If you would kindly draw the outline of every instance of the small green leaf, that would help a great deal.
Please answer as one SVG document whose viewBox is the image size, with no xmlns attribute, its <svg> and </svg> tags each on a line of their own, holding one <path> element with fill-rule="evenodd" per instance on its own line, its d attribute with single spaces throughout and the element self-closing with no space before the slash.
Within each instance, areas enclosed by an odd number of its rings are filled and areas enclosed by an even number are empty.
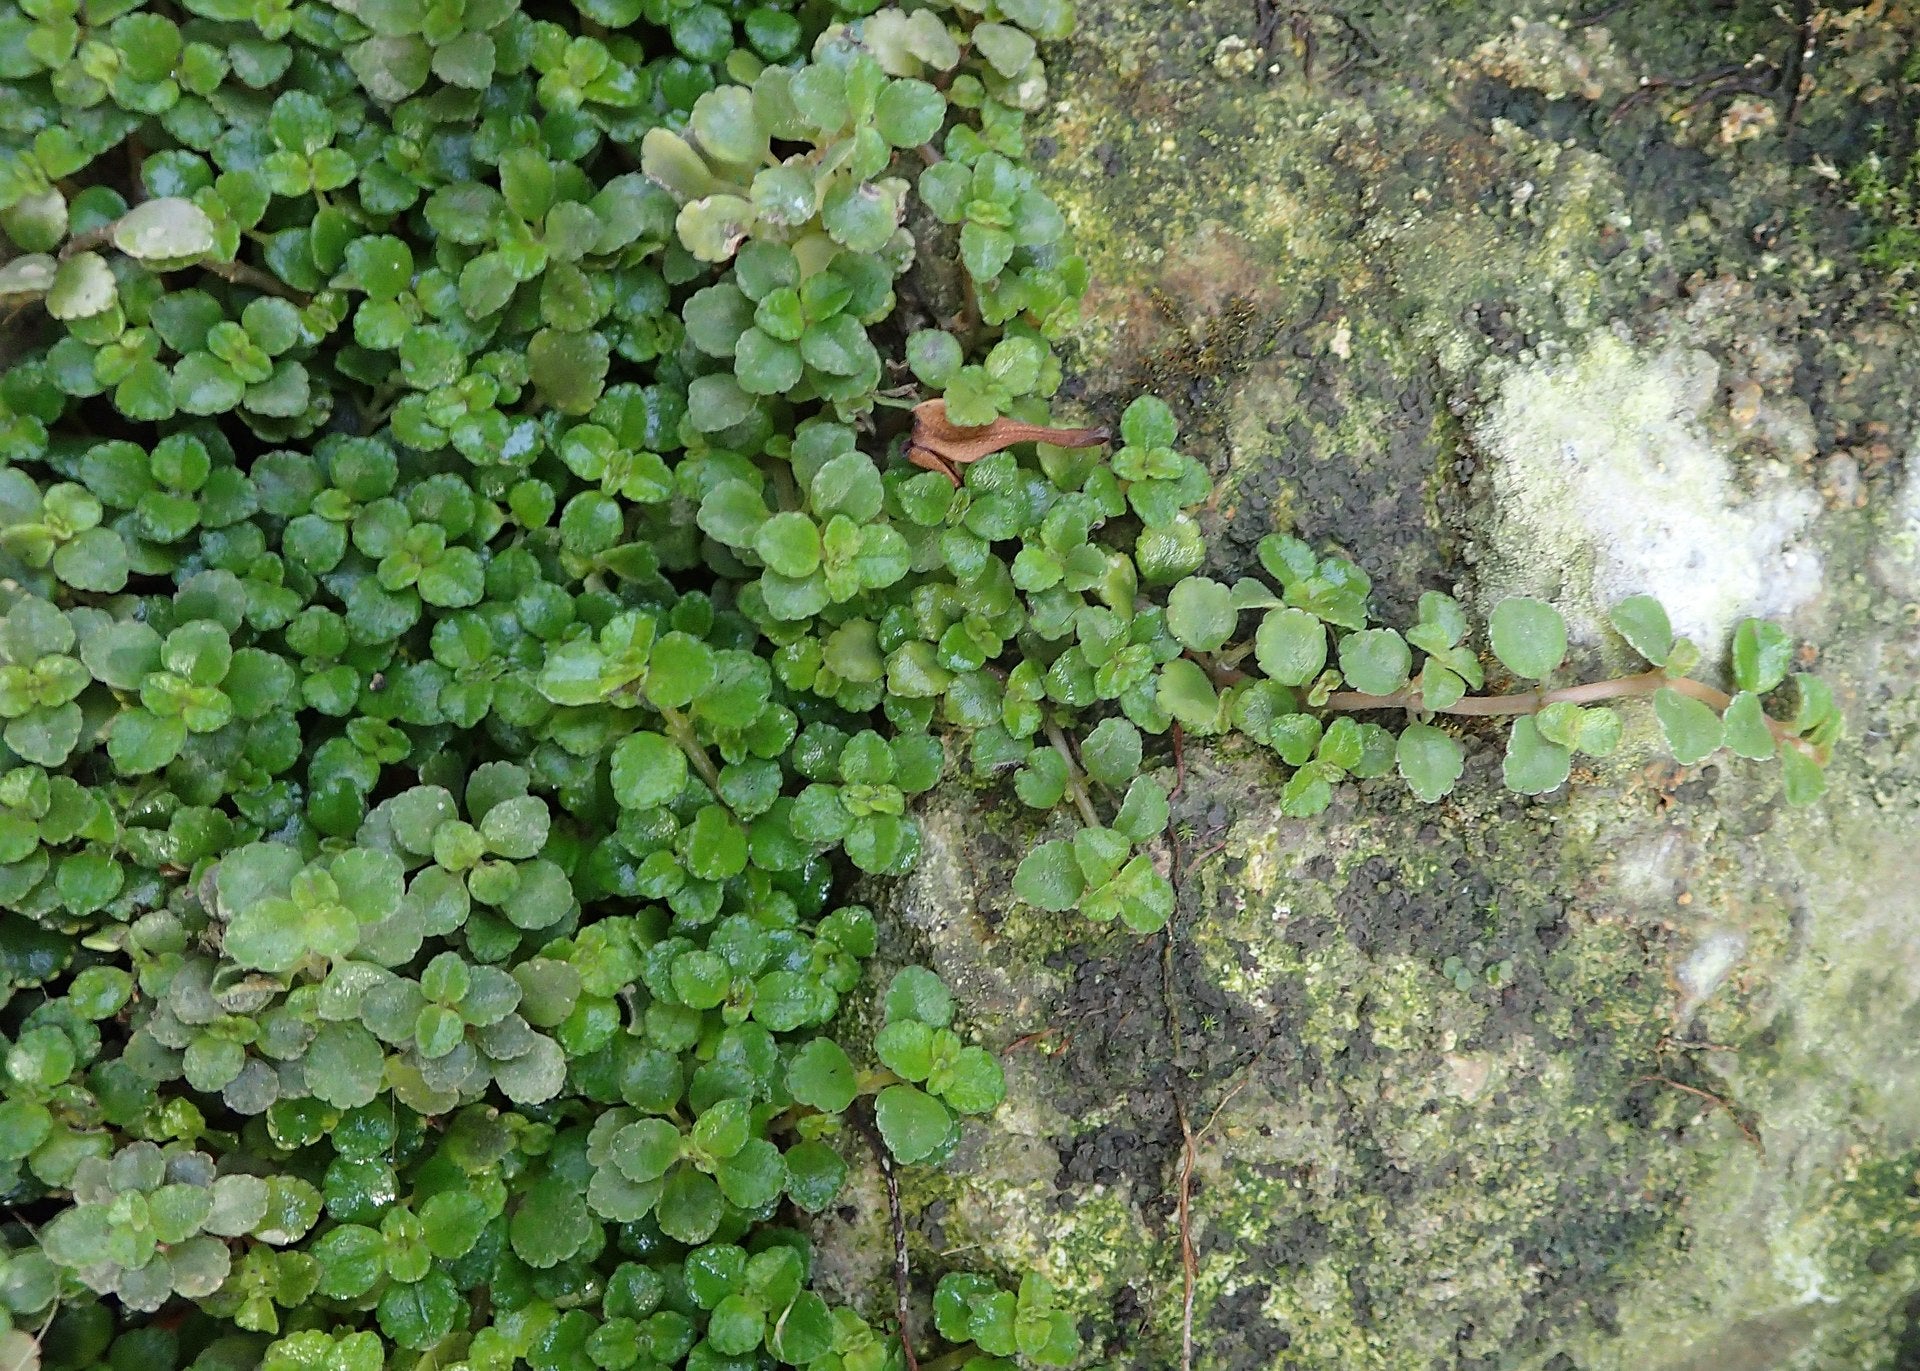
<svg viewBox="0 0 1920 1371">
<path fill-rule="evenodd" d="M 747 237 L 754 220 L 754 206 L 750 201 L 734 195 L 710 195 L 691 201 L 682 207 L 676 219 L 676 230 L 681 242 L 697 260 L 714 263 L 726 261 Z"/>
<path fill-rule="evenodd" d="M 614 1166 L 629 1180 L 640 1184 L 663 1177 L 683 1151 L 683 1139 L 678 1129 L 664 1119 L 641 1119 L 620 1129 L 613 1137 L 610 1155 Z"/>
<path fill-rule="evenodd" d="M 1318 676 L 1327 661 L 1327 630 L 1321 620 L 1301 609 L 1275 609 L 1266 614 L 1256 635 L 1256 658 L 1262 670 L 1270 679 L 1289 686 L 1303 686 Z"/>
<path fill-rule="evenodd" d="M 952 334 L 940 330 L 922 329 L 914 332 L 907 341 L 906 358 L 915 376 L 928 386 L 943 390 L 950 384 L 962 365 L 964 358 L 959 342 Z"/>
<path fill-rule="evenodd" d="M 1529 679 L 1543 679 L 1564 661 L 1567 648 L 1567 634 L 1564 620 L 1557 609 L 1543 601 L 1529 597 L 1509 597 L 1496 606 L 1489 620 L 1491 643 L 1496 656 L 1517 676 Z"/>
<path fill-rule="evenodd" d="M 1637 595 L 1622 601 L 1611 612 L 1609 621 L 1635 651 L 1656 667 L 1665 665 L 1673 648 L 1674 635 L 1667 613 L 1659 601 L 1650 595 Z"/>
<path fill-rule="evenodd" d="M 1777 687 L 1785 679 L 1793 661 L 1793 643 L 1783 628 L 1772 622 L 1750 618 L 1741 622 L 1735 633 L 1733 647 L 1733 664 L 1735 679 L 1740 691 L 1763 695 Z"/>
<path fill-rule="evenodd" d="M 951 1022 L 953 1013 L 951 994 L 937 975 L 923 967 L 909 966 L 898 971 L 890 983 L 884 1002 L 885 1015 L 888 1021 L 907 1018 L 936 1027 L 945 1027 Z"/>
<path fill-rule="evenodd" d="M 688 414 L 695 426 L 702 432 L 717 432 L 745 421 L 754 412 L 755 400 L 732 374 L 701 376 L 691 383 L 688 392 Z"/>
<path fill-rule="evenodd" d="M 596 1225 L 578 1188 L 557 1177 L 538 1182 L 525 1193 L 509 1224 L 509 1238 L 515 1254 L 535 1269 L 548 1269 L 580 1252 L 592 1238 Z"/>
<path fill-rule="evenodd" d="M 983 1048 L 970 1046 L 962 1048 L 944 1074 L 939 1090 L 942 1099 L 959 1114 L 988 1114 L 1004 1100 L 1006 1092 L 1004 1073 L 998 1060 Z"/>
<path fill-rule="evenodd" d="M 847 1173 L 846 1163 L 832 1147 L 823 1142 L 809 1141 L 790 1146 L 783 1155 L 788 1175 L 787 1184 L 788 1194 L 800 1208 L 811 1214 L 822 1213 L 839 1192 Z"/>
<path fill-rule="evenodd" d="M 794 1056 L 787 1069 L 786 1078 L 788 1089 L 796 1101 L 826 1113 L 842 1113 L 856 1096 L 857 1086 L 852 1063 L 838 1044 L 825 1037 L 816 1037 L 808 1040 Z"/>
<path fill-rule="evenodd" d="M 191 259 L 211 252 L 215 245 L 215 226 L 205 212 L 190 200 L 177 197 L 163 197 L 143 202 L 118 219 L 112 227 L 114 245 L 129 256 L 145 261 Z"/>
<path fill-rule="evenodd" d="M 1214 652 L 1232 636 L 1237 617 L 1229 587 L 1205 577 L 1188 577 L 1175 585 L 1169 595 L 1166 613 L 1167 627 L 1186 648 L 1201 652 Z"/>
<path fill-rule="evenodd" d="M 712 1236 L 725 1214 L 725 1202 L 719 1187 L 713 1179 L 689 1165 L 677 1166 L 668 1176 L 655 1210 L 660 1229 L 670 1237 L 689 1244 L 702 1243 Z"/>
<path fill-rule="evenodd" d="M 1464 765 L 1464 751 L 1457 739 L 1439 729 L 1425 724 L 1411 723 L 1403 730 L 1396 744 L 1396 760 L 1400 773 L 1418 798 L 1427 803 L 1435 802 L 1450 791 L 1462 772 Z"/>
<path fill-rule="evenodd" d="M 1165 402 L 1152 395 L 1142 395 L 1130 402 L 1122 416 L 1120 427 L 1124 444 L 1140 448 L 1170 448 L 1176 440 L 1178 427 L 1171 410 Z"/>
<path fill-rule="evenodd" d="M 1118 789 L 1128 784 L 1138 773 L 1142 758 L 1142 740 L 1138 729 L 1129 721 L 1119 718 L 1108 718 L 1095 727 L 1080 744 L 1080 757 L 1088 775 L 1097 782 Z"/>
<path fill-rule="evenodd" d="M 62 261 L 45 300 L 45 307 L 50 317 L 61 321 L 82 319 L 103 313 L 114 306 L 118 298 L 117 283 L 104 258 L 93 252 L 81 252 Z"/>
<path fill-rule="evenodd" d="M 820 565 L 821 543 L 819 529 L 804 513 L 791 511 L 774 514 L 754 534 L 754 550 L 770 568 L 781 575 L 798 578 L 810 575 Z"/>
<path fill-rule="evenodd" d="M 821 222 L 835 242 L 855 253 L 876 253 L 885 248 L 899 226 L 904 212 L 907 183 L 896 178 L 887 178 L 880 181 L 860 184 L 843 182 L 828 192 L 823 205 Z"/>
<path fill-rule="evenodd" d="M 1758 695 L 1749 690 L 1742 690 L 1734 697 L 1722 716 L 1725 745 L 1738 756 L 1756 760 L 1765 760 L 1774 757 L 1776 742 Z"/>
<path fill-rule="evenodd" d="M 703 151 L 718 160 L 748 166 L 759 164 L 767 154 L 768 136 L 755 113 L 751 91 L 739 86 L 726 86 L 703 93 L 694 103 L 690 125 Z"/>
<path fill-rule="evenodd" d="M 1596 707 L 1582 710 L 1579 719 L 1575 746 L 1581 751 L 1596 758 L 1610 756 L 1618 747 L 1623 735 L 1623 726 L 1617 711 L 1606 707 Z"/>
<path fill-rule="evenodd" d="M 1220 731 L 1220 702 L 1214 687 L 1201 666 L 1184 658 L 1177 658 L 1162 667 L 1157 693 L 1158 704 L 1189 730 L 1203 735 Z"/>
<path fill-rule="evenodd" d="M 881 1090 L 875 1100 L 875 1117 L 879 1130 L 889 1149 L 899 1160 L 910 1164 L 924 1160 L 939 1152 L 946 1143 L 953 1124 L 952 1116 L 940 1102 L 912 1085 L 890 1085 Z"/>
<path fill-rule="evenodd" d="M 1534 719 L 1524 715 L 1515 719 L 1510 732 L 1503 770 L 1506 786 L 1521 794 L 1538 795 L 1554 790 L 1566 781 L 1570 773 L 1572 753 L 1568 748 L 1548 741 L 1541 735 Z"/>
<path fill-rule="evenodd" d="M 931 142 L 938 134 L 946 116 L 947 100 L 937 88 L 923 81 L 907 78 L 890 81 L 877 98 L 874 110 L 875 128 L 895 148 L 908 148 Z"/>
<path fill-rule="evenodd" d="M 1800 805 L 1812 803 L 1824 793 L 1826 784 L 1824 771 L 1818 761 L 1798 747 L 1788 747 L 1782 753 L 1783 785 L 1784 797 L 1789 804 Z"/>
<path fill-rule="evenodd" d="M 1071 845 L 1063 841 L 1051 841 L 1039 845 L 1021 861 L 1014 877 L 1013 890 L 1016 897 L 1038 908 L 1052 912 L 1063 912 L 1076 906 L 1085 887 L 1085 882 Z"/>
<path fill-rule="evenodd" d="M 1381 696 L 1393 695 L 1406 685 L 1412 662 L 1411 653 L 1404 639 L 1395 630 L 1373 629 L 1350 634 L 1341 640 L 1339 651 L 1340 668 L 1349 685 L 1362 693 Z"/>
<path fill-rule="evenodd" d="M 1136 843 L 1143 843 L 1165 829 L 1170 817 L 1168 796 L 1165 786 L 1152 776 L 1138 776 L 1131 782 L 1113 824 L 1115 829 Z"/>
<path fill-rule="evenodd" d="M 1675 760 L 1683 765 L 1692 765 L 1707 758 L 1724 744 L 1724 731 L 1721 717 L 1705 702 L 1666 686 L 1655 693 L 1654 708 Z"/>
<path fill-rule="evenodd" d="M 910 1019 L 902 1019 L 886 1024 L 875 1037 L 874 1050 L 883 1065 L 905 1080 L 916 1082 L 925 1081 L 933 1068 L 936 1029 Z"/>
</svg>

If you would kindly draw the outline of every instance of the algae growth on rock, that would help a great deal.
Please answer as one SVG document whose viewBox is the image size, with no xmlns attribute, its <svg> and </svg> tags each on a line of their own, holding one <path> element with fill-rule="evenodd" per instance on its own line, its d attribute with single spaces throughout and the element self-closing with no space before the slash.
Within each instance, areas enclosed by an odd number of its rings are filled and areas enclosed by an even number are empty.
<svg viewBox="0 0 1920 1371">
<path fill-rule="evenodd" d="M 1470 739 L 1467 776 L 1438 808 L 1362 783 L 1311 826 L 1278 817 L 1276 772 L 1248 747 L 1188 748 L 1173 829 L 1156 856 L 1180 892 L 1167 938 L 1094 937 L 1013 900 L 1011 870 L 1038 833 L 991 791 L 946 793 L 926 812 L 927 858 L 896 900 L 890 953 L 939 969 L 1009 1073 L 1010 1099 L 942 1173 L 909 1186 L 910 1247 L 920 1268 L 1043 1269 L 1071 1298 L 1097 1363 L 1119 1369 L 1179 1365 L 1184 1281 L 1177 1202 L 1190 1129 L 1196 1368 L 1860 1368 L 1906 1366 L 1920 1344 L 1914 1163 L 1920 1158 L 1920 904 L 1911 852 L 1920 782 L 1920 476 L 1914 475 L 1920 340 L 1834 169 L 1865 153 L 1862 93 L 1895 88 L 1915 16 L 1900 4 L 1800 7 L 1821 38 L 1817 64 L 1795 56 L 1810 30 L 1761 3 L 1611 6 L 1589 24 L 1552 5 L 1093 3 L 1056 59 L 1052 107 L 1034 151 L 1093 271 L 1067 394 L 1093 404 L 1147 386 L 1175 402 L 1223 491 L 1207 515 L 1215 576 L 1243 573 L 1258 537 L 1278 528 L 1356 559 L 1390 618 L 1434 588 L 1486 607 L 1513 592 L 1550 598 L 1569 616 L 1584 666 L 1618 666 L 1599 623 L 1620 594 L 1655 590 L 1710 648 L 1746 613 L 1770 613 L 1819 644 L 1857 739 L 1816 812 L 1784 815 L 1774 779 L 1737 760 L 1675 768 L 1638 715 L 1622 752 L 1536 801 L 1502 793 L 1495 736 Z M 885 1202 L 872 1190 L 825 1231 L 830 1250 L 884 1249 Z M 884 1266 L 847 1264 L 836 1278 L 876 1309 L 892 1298 Z"/>
</svg>

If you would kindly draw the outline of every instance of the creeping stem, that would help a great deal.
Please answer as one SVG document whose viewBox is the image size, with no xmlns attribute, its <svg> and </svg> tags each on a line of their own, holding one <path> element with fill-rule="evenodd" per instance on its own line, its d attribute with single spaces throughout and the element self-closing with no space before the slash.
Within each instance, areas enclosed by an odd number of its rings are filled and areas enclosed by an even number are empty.
<svg viewBox="0 0 1920 1371">
<path fill-rule="evenodd" d="M 1711 686 L 1683 677 L 1671 677 L 1658 668 L 1636 675 L 1547 690 L 1464 697 L 1450 706 L 1431 712 L 1458 716 L 1491 717 L 1533 714 L 1554 703 L 1588 705 L 1619 698 L 1650 695 L 1665 687 L 1699 700 L 1721 713 L 1732 703 L 1732 696 Z M 1425 711 L 1420 690 L 1410 687 L 1389 695 L 1374 695 L 1350 690 L 1330 693 L 1323 708 L 1336 711 L 1399 710 Z M 1770 718 L 1766 721 L 1778 744 L 1806 748 L 1806 743 L 1780 722 Z"/>
</svg>

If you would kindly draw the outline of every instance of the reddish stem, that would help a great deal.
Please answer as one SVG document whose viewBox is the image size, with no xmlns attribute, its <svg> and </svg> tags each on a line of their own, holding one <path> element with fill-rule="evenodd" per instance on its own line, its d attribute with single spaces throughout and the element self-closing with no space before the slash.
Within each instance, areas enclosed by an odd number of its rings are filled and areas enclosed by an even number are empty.
<svg viewBox="0 0 1920 1371">
<path fill-rule="evenodd" d="M 1560 703 L 1587 705 L 1618 698 L 1652 695 L 1664 687 L 1701 701 L 1721 713 L 1732 703 L 1732 696 L 1711 686 L 1683 677 L 1670 677 L 1658 668 L 1632 676 L 1540 691 L 1517 692 L 1500 695 L 1466 697 L 1434 713 L 1471 717 L 1491 717 L 1535 714 L 1548 705 Z M 1398 709 L 1424 711 L 1421 690 L 1412 686 L 1390 695 L 1375 695 L 1345 690 L 1330 694 L 1323 708 L 1342 711 L 1390 710 Z M 1805 748 L 1805 742 L 1779 721 L 1769 718 L 1767 724 L 1779 744 Z"/>
</svg>

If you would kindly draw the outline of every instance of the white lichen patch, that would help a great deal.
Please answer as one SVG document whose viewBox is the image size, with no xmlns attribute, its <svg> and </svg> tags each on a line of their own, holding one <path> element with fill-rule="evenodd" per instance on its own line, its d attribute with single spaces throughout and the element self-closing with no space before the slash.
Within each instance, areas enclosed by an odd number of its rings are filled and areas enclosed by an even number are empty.
<svg viewBox="0 0 1920 1371">
<path fill-rule="evenodd" d="M 1557 602 L 1578 640 L 1596 641 L 1608 607 L 1633 594 L 1652 593 L 1665 604 L 1677 629 L 1715 655 L 1740 617 L 1783 617 L 1813 599 L 1820 586 L 1822 560 L 1806 538 L 1820 499 L 1781 466 L 1752 463 L 1738 473 L 1702 417 L 1718 390 L 1719 366 L 1704 352 L 1674 347 L 1648 356 L 1601 332 L 1573 360 L 1513 369 L 1501 377 L 1495 399 L 1472 429 L 1476 446 L 1490 466 L 1491 512 L 1479 546 L 1480 588 L 1488 606 L 1507 594 L 1534 594 Z"/>
<path fill-rule="evenodd" d="M 1705 933 L 1675 972 L 1675 981 L 1683 994 L 1675 1017 L 1682 1021 L 1690 1017 L 1714 992 L 1740 962 L 1748 947 L 1748 937 L 1738 929 L 1720 928 Z"/>
</svg>

